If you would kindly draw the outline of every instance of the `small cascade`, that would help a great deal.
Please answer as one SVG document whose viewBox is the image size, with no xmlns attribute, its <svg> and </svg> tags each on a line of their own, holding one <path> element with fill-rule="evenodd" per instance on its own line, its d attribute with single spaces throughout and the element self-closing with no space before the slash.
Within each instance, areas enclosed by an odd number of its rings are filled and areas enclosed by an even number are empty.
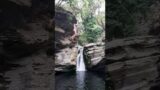
<svg viewBox="0 0 160 90">
<path fill-rule="evenodd" d="M 84 47 L 80 46 L 78 46 L 78 54 L 76 62 L 76 71 L 86 71 L 84 60 L 83 53 Z"/>
</svg>

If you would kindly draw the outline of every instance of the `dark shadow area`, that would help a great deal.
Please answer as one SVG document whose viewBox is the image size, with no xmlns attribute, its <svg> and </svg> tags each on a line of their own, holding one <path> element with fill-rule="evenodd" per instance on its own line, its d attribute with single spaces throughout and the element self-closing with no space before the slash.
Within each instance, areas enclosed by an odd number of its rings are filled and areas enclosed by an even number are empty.
<svg viewBox="0 0 160 90">
<path fill-rule="evenodd" d="M 106 76 L 106 83 L 109 82 L 107 85 L 111 85 L 113 88 L 113 90 L 159 90 L 160 88 L 160 81 L 159 83 L 160 77 L 159 69 L 160 47 L 160 37 L 159 39 L 160 33 L 159 34 L 160 24 L 160 19 L 159 21 L 160 15 L 160 1 L 158 0 L 132 0 L 134 1 L 126 0 L 107 0 L 106 11 L 106 17 L 107 21 L 106 28 L 107 28 L 106 33 L 106 43 L 105 47 L 106 55 L 105 53 L 106 61 Z"/>
</svg>

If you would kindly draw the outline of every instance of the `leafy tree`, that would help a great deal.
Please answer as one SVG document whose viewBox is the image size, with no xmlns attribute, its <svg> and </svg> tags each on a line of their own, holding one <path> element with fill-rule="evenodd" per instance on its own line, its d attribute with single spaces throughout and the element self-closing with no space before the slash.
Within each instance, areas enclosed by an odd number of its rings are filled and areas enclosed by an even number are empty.
<svg viewBox="0 0 160 90">
<path fill-rule="evenodd" d="M 83 22 L 84 26 L 84 32 L 80 37 L 80 41 L 79 39 L 80 44 L 89 43 L 96 42 L 98 38 L 101 34 L 102 33 L 102 29 L 96 24 L 96 20 L 94 16 L 93 18 L 92 14 L 91 16 L 86 17 Z"/>
<path fill-rule="evenodd" d="M 87 43 L 96 42 L 99 37 L 101 36 L 102 30 L 106 29 L 105 28 L 105 12 L 100 12 L 101 4 L 105 2 L 105 0 L 60 0 L 66 3 L 60 6 L 64 8 L 65 8 L 65 9 L 70 11 L 75 15 L 79 22 L 78 21 L 79 25 L 78 24 L 79 28 L 78 30 L 82 33 L 80 35 L 79 42 L 82 44 Z M 98 14 L 95 13 L 98 11 Z"/>
</svg>

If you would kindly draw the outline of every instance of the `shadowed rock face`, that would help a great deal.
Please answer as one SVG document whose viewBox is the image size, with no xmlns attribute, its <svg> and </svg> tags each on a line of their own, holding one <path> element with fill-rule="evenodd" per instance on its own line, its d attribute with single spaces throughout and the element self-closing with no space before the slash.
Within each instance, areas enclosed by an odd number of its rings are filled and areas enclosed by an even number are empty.
<svg viewBox="0 0 160 90">
<path fill-rule="evenodd" d="M 116 90 L 151 90 L 155 90 L 151 88 L 157 88 L 157 87 L 159 84 L 159 70 L 160 50 L 160 39 L 154 36 L 142 36 L 138 37 L 132 37 L 124 39 L 119 39 L 111 41 L 106 44 L 106 77 L 107 75 L 106 80 L 112 82 L 112 86 L 114 86 Z"/>
<path fill-rule="evenodd" d="M 41 48 L 45 46 L 49 46 L 49 40 L 50 36 L 49 35 L 49 31 L 46 30 L 48 22 L 51 17 L 49 10 L 49 2 L 47 5 L 47 1 L 45 2 L 41 2 L 40 0 L 36 2 L 31 0 L 26 0 L 26 2 L 19 0 L 5 0 L 5 1 L 1 3 L 0 10 L 1 10 L 0 17 L 1 20 L 0 25 L 0 38 L 1 48 L 2 46 L 4 51 L 2 54 L 7 53 L 4 55 L 14 56 L 10 58 L 17 57 L 17 58 L 22 56 L 30 54 Z M 29 5 L 25 5 L 25 3 L 30 3 Z M 41 6 L 39 5 L 43 3 L 45 3 Z"/>
<path fill-rule="evenodd" d="M 151 5 L 150 9 L 151 9 L 150 13 L 147 14 L 147 18 L 145 21 L 145 18 L 143 19 L 138 18 L 137 21 L 135 18 L 136 24 L 137 25 L 135 25 L 137 29 L 135 32 L 135 34 L 140 37 L 133 37 L 121 39 L 117 39 L 112 41 L 106 41 L 106 55 L 105 59 L 106 67 L 106 83 L 107 81 L 106 86 L 110 88 L 113 88 L 113 90 L 160 90 L 159 74 L 160 70 L 159 71 L 160 51 L 160 42 L 159 38 L 160 34 L 160 4 L 159 0 L 156 0 L 154 4 Z M 154 36 L 149 36 L 149 35 L 153 35 Z"/>
<path fill-rule="evenodd" d="M 49 22 L 52 17 L 50 8 L 50 0 L 3 0 L 5 1 L 0 1 L 0 51 L 0 89 L 5 90 L 47 90 L 54 89 L 54 65 L 52 44 L 51 40 L 53 40 L 53 30 L 51 30 L 48 26 Z"/>
</svg>

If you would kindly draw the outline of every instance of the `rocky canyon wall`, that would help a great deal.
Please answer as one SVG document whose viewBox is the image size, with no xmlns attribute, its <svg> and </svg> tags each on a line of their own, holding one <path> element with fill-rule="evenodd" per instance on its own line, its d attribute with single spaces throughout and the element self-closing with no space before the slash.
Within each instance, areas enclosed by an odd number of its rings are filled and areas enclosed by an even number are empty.
<svg viewBox="0 0 160 90">
<path fill-rule="evenodd" d="M 51 15 L 52 10 L 50 9 L 52 5 L 51 6 L 50 0 L 1 0 L 0 3 L 0 57 L 0 90 L 50 90 L 54 90 L 54 66 L 53 47 L 54 45 L 52 44 L 53 38 L 53 31 L 54 30 L 49 27 L 49 22 L 53 16 L 54 15 Z"/>
<path fill-rule="evenodd" d="M 112 82 L 112 84 L 110 86 L 108 83 L 106 87 L 114 87 L 115 90 L 160 90 L 158 89 L 159 85 L 159 70 L 160 50 L 160 41 L 158 37 L 154 36 L 141 36 L 137 37 L 132 37 L 123 39 L 119 39 L 109 42 L 107 42 L 106 47 L 106 83 L 108 82 Z"/>
</svg>

